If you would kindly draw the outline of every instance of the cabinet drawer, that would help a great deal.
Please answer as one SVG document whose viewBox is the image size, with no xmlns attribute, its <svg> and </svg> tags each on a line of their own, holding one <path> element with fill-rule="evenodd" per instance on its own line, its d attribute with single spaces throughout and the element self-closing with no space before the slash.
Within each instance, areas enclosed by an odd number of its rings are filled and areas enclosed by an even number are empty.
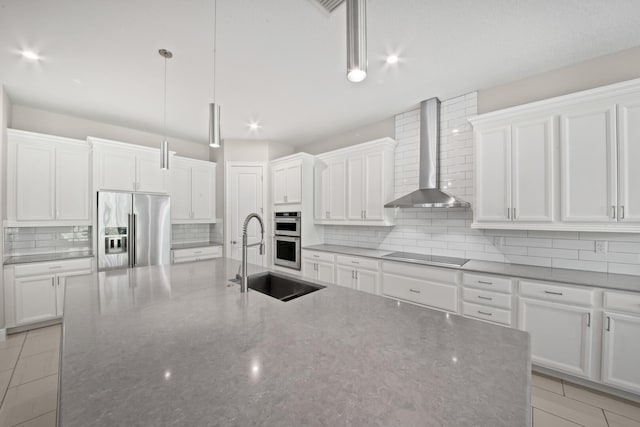
<svg viewBox="0 0 640 427">
<path fill-rule="evenodd" d="M 457 312 L 457 286 L 453 285 L 432 282 L 404 276 L 400 276 L 386 272 L 383 276 L 383 294 L 389 296 L 433 307 L 453 312 Z"/>
<path fill-rule="evenodd" d="M 511 311 L 469 303 L 467 302 L 463 302 L 463 315 L 499 323 L 506 325 L 512 325 L 511 315 Z"/>
<path fill-rule="evenodd" d="M 520 295 L 546 300 L 571 304 L 589 306 L 593 305 L 594 294 L 593 290 L 578 287 L 560 286 L 558 285 L 520 280 Z"/>
<path fill-rule="evenodd" d="M 188 258 L 192 260 L 201 259 L 209 259 L 219 257 L 222 255 L 222 250 L 221 246 L 211 246 L 209 247 L 194 248 L 173 250 L 174 261 L 176 261 Z"/>
<path fill-rule="evenodd" d="M 302 256 L 303 258 L 307 258 L 318 261 L 324 261 L 332 263 L 336 262 L 335 261 L 335 255 L 331 253 L 314 251 L 308 251 L 304 250 L 306 251 L 302 251 Z"/>
<path fill-rule="evenodd" d="M 378 261 L 373 259 L 360 257 L 346 256 L 338 255 L 336 258 L 338 264 L 360 268 L 368 269 L 378 271 L 379 267 Z"/>
<path fill-rule="evenodd" d="M 82 271 L 82 273 L 90 273 L 92 269 L 92 258 L 82 258 L 80 259 L 69 260 L 54 262 L 30 263 L 29 264 L 17 265 L 14 268 L 14 276 L 19 277 L 41 275 L 63 273 L 61 272 Z"/>
<path fill-rule="evenodd" d="M 511 295 L 470 288 L 464 288 L 463 293 L 463 299 L 468 302 L 485 305 L 493 306 L 507 309 L 511 309 L 512 305 L 512 297 Z"/>
<path fill-rule="evenodd" d="M 409 263 L 383 261 L 383 271 L 397 275 L 413 277 L 422 280 L 427 280 L 442 283 L 457 284 L 458 271 L 453 269 L 441 268 L 413 264 Z"/>
<path fill-rule="evenodd" d="M 635 313 L 640 313 L 640 293 L 626 293 L 605 291 L 604 294 L 604 308 L 619 311 Z"/>
<path fill-rule="evenodd" d="M 509 278 L 467 273 L 463 273 L 463 284 L 468 286 L 500 292 L 512 293 L 513 289 L 513 281 Z"/>
</svg>

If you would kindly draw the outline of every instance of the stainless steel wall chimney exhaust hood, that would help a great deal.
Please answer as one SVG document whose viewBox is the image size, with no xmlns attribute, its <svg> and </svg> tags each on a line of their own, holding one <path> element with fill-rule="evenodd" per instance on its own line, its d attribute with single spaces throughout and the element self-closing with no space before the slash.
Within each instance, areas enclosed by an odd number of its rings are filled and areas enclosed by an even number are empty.
<svg viewBox="0 0 640 427">
<path fill-rule="evenodd" d="M 419 189 L 400 198 L 386 204 L 385 208 L 420 208 L 433 207 L 437 208 L 470 207 L 469 203 L 454 196 L 450 195 L 439 189 L 439 140 L 440 102 L 438 98 L 432 98 L 420 103 L 420 144 Z"/>
</svg>

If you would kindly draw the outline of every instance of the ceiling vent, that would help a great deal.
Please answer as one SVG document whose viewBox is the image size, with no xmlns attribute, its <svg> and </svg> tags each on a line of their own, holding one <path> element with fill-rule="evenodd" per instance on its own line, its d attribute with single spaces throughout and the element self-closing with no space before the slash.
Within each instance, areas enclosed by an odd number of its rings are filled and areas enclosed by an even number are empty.
<svg viewBox="0 0 640 427">
<path fill-rule="evenodd" d="M 344 2 L 344 0 L 315 0 L 319 5 L 323 7 L 326 11 L 330 13 L 334 11 L 340 4 Z"/>
</svg>

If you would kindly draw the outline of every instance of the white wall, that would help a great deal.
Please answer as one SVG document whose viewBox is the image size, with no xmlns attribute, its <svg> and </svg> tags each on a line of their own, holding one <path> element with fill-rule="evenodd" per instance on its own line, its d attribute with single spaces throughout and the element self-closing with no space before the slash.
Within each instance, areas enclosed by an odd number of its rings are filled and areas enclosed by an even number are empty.
<svg viewBox="0 0 640 427">
<path fill-rule="evenodd" d="M 584 90 L 633 79 L 640 78 L 640 46 L 611 54 L 602 56 L 566 67 L 535 75 L 521 80 L 478 91 L 478 112 L 483 113 Z"/>
<path fill-rule="evenodd" d="M 81 118 L 69 115 L 51 112 L 23 105 L 13 105 L 9 127 L 24 130 L 84 140 L 88 136 L 102 138 L 151 147 L 159 147 L 162 136 L 154 133 L 128 128 Z M 187 141 L 176 138 L 168 137 L 170 150 L 175 151 L 177 155 L 194 159 L 209 160 L 209 148 L 207 144 Z"/>
<path fill-rule="evenodd" d="M 482 260 L 613 273 L 640 275 L 640 234 L 532 231 L 510 230 L 485 230 L 471 229 L 472 209 L 421 209 L 399 209 L 396 227 L 367 227 L 325 226 L 325 243 L 439 255 Z M 476 111 L 476 94 L 470 94 L 442 102 L 440 159 L 441 165 L 441 184 L 447 191 L 468 201 L 473 202 L 473 170 L 472 131 L 467 121 Z M 396 195 L 400 196 L 418 188 L 418 162 L 419 109 L 396 115 L 396 168 L 395 187 Z M 608 241 L 608 253 L 595 254 L 595 241 Z M 504 244 L 495 244 L 496 238 L 504 240 Z M 452 133 L 452 129 L 458 129 L 459 133 Z"/>
<path fill-rule="evenodd" d="M 4 178 L 5 174 L 6 144 L 6 131 L 11 115 L 11 102 L 2 84 L 0 82 L 0 190 L 0 211 L 3 215 L 2 218 L 6 217 L 6 205 L 5 201 L 6 199 Z M 0 329 L 3 329 L 5 324 L 4 315 L 4 291 L 3 274 L 0 274 Z M 4 259 L 4 231 L 0 235 L 0 259 Z"/>
<path fill-rule="evenodd" d="M 296 152 L 305 152 L 314 155 L 360 143 L 386 137 L 394 138 L 395 126 L 394 116 L 386 119 L 336 135 L 317 141 L 296 146 L 295 149 Z"/>
</svg>

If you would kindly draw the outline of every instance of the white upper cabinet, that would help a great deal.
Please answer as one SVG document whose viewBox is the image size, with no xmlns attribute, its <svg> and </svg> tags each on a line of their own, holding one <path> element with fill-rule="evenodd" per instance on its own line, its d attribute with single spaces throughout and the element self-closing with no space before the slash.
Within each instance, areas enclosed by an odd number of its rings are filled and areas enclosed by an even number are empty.
<svg viewBox="0 0 640 427">
<path fill-rule="evenodd" d="M 615 120 L 616 112 L 615 105 L 608 104 L 599 106 L 588 106 L 561 115 L 561 168 L 562 220 L 566 222 L 610 222 L 615 221 L 616 146 L 615 141 Z"/>
<path fill-rule="evenodd" d="M 640 185 L 640 169 L 633 166 L 640 163 L 640 79 L 630 81 L 489 113 L 471 119 L 475 133 L 475 190 L 474 221 L 471 227 L 546 230 L 625 232 L 640 232 Z"/>
<path fill-rule="evenodd" d="M 90 183 L 90 148 L 86 142 L 66 138 L 8 129 L 7 190 L 7 222 L 10 226 L 70 224 L 77 225 L 87 225 L 91 222 Z"/>
<path fill-rule="evenodd" d="M 393 212 L 384 208 L 384 204 L 393 199 L 395 141 L 388 137 L 377 140 L 318 155 L 319 163 L 316 167 L 316 201 L 315 212 L 316 224 L 389 225 L 393 224 Z"/>
<path fill-rule="evenodd" d="M 105 190 L 134 191 L 152 193 L 168 193 L 169 172 L 160 168 L 160 153 L 158 149 L 143 147 L 90 137 L 88 141 L 92 143 L 94 155 L 94 174 L 96 181 L 96 190 Z"/>
<path fill-rule="evenodd" d="M 490 222 L 510 223 L 515 222 L 547 222 L 553 220 L 553 202 L 554 128 L 554 117 L 540 119 L 476 131 L 476 194 L 475 223 Z"/>
<path fill-rule="evenodd" d="M 301 203 L 302 174 L 303 160 L 300 158 L 288 161 L 275 161 L 272 163 L 273 205 L 286 204 L 297 204 Z"/>
<path fill-rule="evenodd" d="M 173 157 L 170 167 L 171 179 L 171 217 L 172 223 L 216 223 L 215 210 L 215 186 L 216 164 L 211 162 L 177 157 Z"/>
</svg>

